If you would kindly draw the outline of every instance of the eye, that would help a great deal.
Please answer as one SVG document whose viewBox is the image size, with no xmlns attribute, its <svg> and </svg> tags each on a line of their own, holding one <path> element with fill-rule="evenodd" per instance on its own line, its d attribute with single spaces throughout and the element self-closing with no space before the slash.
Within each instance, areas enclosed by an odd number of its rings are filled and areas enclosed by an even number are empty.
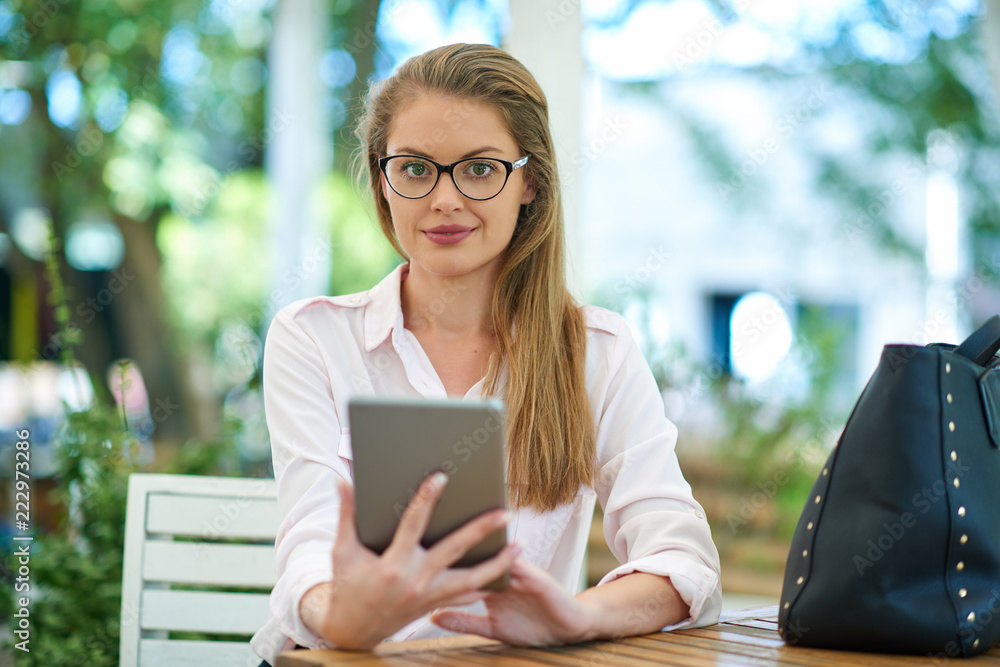
<svg viewBox="0 0 1000 667">
<path fill-rule="evenodd" d="M 413 161 L 415 162 L 408 162 L 402 165 L 401 169 L 406 176 L 418 178 L 427 175 L 429 168 L 425 163 Z"/>
<path fill-rule="evenodd" d="M 475 162 L 470 162 L 467 171 L 469 175 L 478 178 L 485 178 L 491 176 L 497 171 L 497 167 L 496 163 L 485 161 L 477 161 Z"/>
</svg>

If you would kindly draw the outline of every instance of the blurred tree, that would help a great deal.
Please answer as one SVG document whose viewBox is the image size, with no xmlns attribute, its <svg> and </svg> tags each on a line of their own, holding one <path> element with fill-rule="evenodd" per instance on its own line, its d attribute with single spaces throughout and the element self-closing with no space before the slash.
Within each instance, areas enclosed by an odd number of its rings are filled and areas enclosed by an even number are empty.
<svg viewBox="0 0 1000 667">
<path fill-rule="evenodd" d="M 787 61 L 738 69 L 740 73 L 775 87 L 808 77 L 814 81 L 825 78 L 854 97 L 866 115 L 863 124 L 868 129 L 867 150 L 848 154 L 829 152 L 829 146 L 803 146 L 821 166 L 817 190 L 845 211 L 845 231 L 872 234 L 887 250 L 923 260 L 924 249 L 901 236 L 888 215 L 868 213 L 886 190 L 885 170 L 876 158 L 900 157 L 915 160 L 923 169 L 930 165 L 952 170 L 961 188 L 963 214 L 973 233 L 974 266 L 985 266 L 1000 249 L 1000 162 L 1000 116 L 997 101 L 1000 93 L 990 76 L 988 49 L 984 37 L 1000 42 L 985 26 L 982 3 L 957 4 L 946 0 L 872 0 L 825 13 L 832 24 L 821 37 L 805 29 L 779 28 L 754 18 L 743 0 L 705 0 L 722 25 L 742 23 L 766 34 L 796 41 L 795 57 Z M 704 118 L 686 117 L 712 176 L 724 183 L 731 178 L 734 166 L 747 156 L 732 154 Z M 627 0 L 596 24 L 605 29 L 621 25 L 645 0 Z M 760 194 L 753 188 L 735 188 L 730 203 L 737 208 Z M 685 72 L 724 71 L 736 68 L 707 60 Z M 652 90 L 649 81 L 632 84 L 638 90 Z M 795 9 L 788 14 L 806 15 L 811 10 Z"/>
<path fill-rule="evenodd" d="M 160 280 L 165 258 L 160 225 L 178 217 L 197 227 L 218 225 L 211 203 L 241 171 L 261 167 L 266 145 L 276 129 L 264 116 L 263 91 L 269 75 L 264 61 L 270 33 L 270 0 L 230 3 L 211 0 L 177 0 L 166 4 L 137 0 L 0 0 L 0 92 L 8 106 L 22 101 L 28 108 L 23 117 L 0 128 L 0 228 L 13 231 L 25 210 L 42 211 L 61 237 L 80 221 L 107 220 L 119 228 L 126 250 L 117 272 L 66 271 L 74 328 L 85 335 L 80 358 L 98 374 L 116 356 L 133 357 L 148 381 L 150 396 L 181 403 L 173 418 L 161 424 L 161 434 L 211 436 L 219 426 L 218 405 L 195 372 L 206 356 L 182 330 L 193 321 L 218 319 L 214 313 L 197 312 L 215 305 L 180 301 L 164 291 Z M 331 0 L 327 18 L 337 26 L 336 35 L 355 59 L 356 73 L 347 89 L 349 98 L 361 94 L 373 70 L 379 0 Z M 191 277 L 212 283 L 212 274 L 241 272 L 247 261 L 249 230 L 243 229 L 244 240 L 216 249 L 233 256 L 228 264 L 198 268 L 211 273 Z M 61 340 L 41 340 L 37 354 L 55 356 Z M 40 271 L 18 256 L 16 264 L 32 278 Z M 197 254 L 199 249 L 173 243 L 169 252 Z M 243 320 L 252 308 L 241 299 Z M 347 159 L 351 146 L 335 152 Z M 262 197 L 237 188 L 258 202 Z M 348 134 L 337 133 L 349 145 Z"/>
<path fill-rule="evenodd" d="M 83 219 L 109 220 L 118 227 L 127 247 L 121 267 L 98 282 L 78 271 L 66 272 L 74 324 L 88 334 L 85 340 L 98 342 L 81 348 L 81 359 L 98 372 L 111 361 L 107 333 L 94 331 L 104 321 L 94 313 L 111 314 L 112 339 L 120 342 L 118 353 L 135 359 L 147 378 L 151 397 L 181 402 L 177 415 L 161 425 L 176 435 L 193 430 L 203 436 L 212 419 L 205 415 L 197 393 L 193 392 L 186 351 L 177 345 L 158 277 L 162 260 L 156 241 L 158 225 L 169 210 L 196 217 L 228 172 L 260 163 L 262 143 L 262 88 L 267 74 L 261 58 L 269 30 L 262 2 L 231 4 L 192 0 L 158 3 L 135 0 L 68 0 L 58 3 L 33 0 L 0 2 L 0 50 L 5 100 L 13 91 L 30 95 L 30 110 L 18 126 L 0 128 L 0 154 L 17 156 L 18 170 L 4 169 L 3 180 L 17 178 L 20 187 L 0 189 L 0 220 L 9 230 L 26 207 L 42 208 L 61 237 Z"/>
<path fill-rule="evenodd" d="M 347 174 L 351 172 L 351 162 L 358 145 L 353 133 L 361 110 L 363 100 L 372 76 L 376 69 L 375 58 L 378 44 L 376 36 L 381 0 L 335 0 L 331 8 L 333 17 L 332 42 L 340 49 L 350 55 L 353 60 L 356 74 L 342 91 L 345 112 L 343 122 L 334 135 L 335 142 L 334 165 L 336 171 Z"/>
<path fill-rule="evenodd" d="M 122 265 L 111 271 L 66 270 L 72 331 L 82 334 L 81 360 L 98 375 L 117 356 L 131 357 L 144 374 L 151 397 L 181 403 L 171 419 L 159 424 L 159 435 L 211 437 L 220 426 L 219 394 L 205 383 L 200 367 L 215 355 L 216 340 L 227 327 L 260 318 L 258 275 L 241 277 L 248 265 L 266 266 L 265 235 L 251 231 L 267 211 L 265 184 L 259 177 L 241 180 L 242 172 L 257 170 L 281 119 L 266 118 L 264 91 L 268 81 L 267 58 L 275 0 L 174 0 L 168 3 L 133 0 L 0 0 L 0 178 L 0 230 L 15 231 L 27 211 L 50 222 L 60 238 L 82 222 L 112 223 L 125 243 Z M 330 113 L 340 113 L 333 138 L 336 172 L 347 173 L 357 144 L 353 133 L 363 96 L 379 64 L 382 0 L 325 0 L 321 19 L 331 22 L 331 49 L 317 66 L 325 70 Z M 358 217 L 352 212 L 346 222 L 331 220 L 334 245 L 333 291 L 361 289 L 354 261 L 359 255 L 336 250 L 346 231 L 358 229 Z M 161 281 L 166 265 L 193 267 L 188 282 L 242 286 L 234 299 L 187 300 L 187 292 L 174 293 L 176 278 Z M 20 272 L 36 296 L 46 291 L 38 260 L 16 242 L 7 269 Z M 34 356 L 55 357 L 61 343 L 50 315 L 42 313 L 43 331 Z M 330 209 L 340 216 L 354 194 L 333 180 L 324 195 L 340 199 Z M 243 199 L 242 210 L 234 219 L 233 198 L 220 207 L 211 204 L 232 185 Z M 446 18 L 464 3 L 441 0 L 422 8 Z M 205 249 L 196 246 L 210 237 L 217 261 L 205 264 Z M 371 267 L 384 267 L 387 255 L 376 251 Z M 239 215 L 245 215 L 246 229 L 240 230 Z M 215 233 L 196 231 L 221 225 Z M 248 201 L 264 207 L 248 210 Z"/>
</svg>

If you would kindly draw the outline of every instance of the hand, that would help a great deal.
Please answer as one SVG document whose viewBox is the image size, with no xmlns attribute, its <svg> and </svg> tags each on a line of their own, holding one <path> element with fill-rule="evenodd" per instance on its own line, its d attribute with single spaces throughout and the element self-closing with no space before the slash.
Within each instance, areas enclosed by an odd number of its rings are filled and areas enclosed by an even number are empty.
<svg viewBox="0 0 1000 667">
<path fill-rule="evenodd" d="M 491 594 L 484 599 L 488 615 L 480 616 L 452 610 L 444 610 L 431 615 L 432 622 L 453 632 L 478 634 L 514 645 L 545 646 L 624 637 L 652 633 L 688 618 L 691 612 L 669 578 L 642 572 L 633 572 L 601 586 L 592 587 L 573 597 L 548 574 L 518 558 L 510 571 L 510 586 L 504 591 Z"/>
<path fill-rule="evenodd" d="M 528 646 L 547 646 L 581 642 L 594 638 L 599 610 L 590 603 L 572 595 L 558 582 L 544 571 L 518 557 L 511 568 L 509 588 L 485 596 L 487 615 L 483 616 L 451 610 L 440 611 L 432 615 L 431 621 L 440 627 L 457 633 L 472 633 L 496 639 L 508 644 Z"/>
<path fill-rule="evenodd" d="M 450 569 L 467 551 L 491 533 L 504 527 L 509 519 L 505 511 L 498 510 L 481 515 L 425 549 L 420 544 L 434 509 L 443 492 L 447 478 L 442 472 L 425 479 L 403 513 L 389 547 L 379 556 L 361 544 L 357 535 L 353 489 L 345 483 L 337 482 L 340 499 L 340 521 L 333 553 L 333 580 L 310 589 L 301 601 L 300 612 L 305 625 L 340 648 L 367 650 L 410 622 L 439 607 L 469 604 L 484 598 L 489 593 L 479 589 L 510 569 L 517 552 L 513 545 L 508 545 L 496 556 L 474 567 Z"/>
</svg>

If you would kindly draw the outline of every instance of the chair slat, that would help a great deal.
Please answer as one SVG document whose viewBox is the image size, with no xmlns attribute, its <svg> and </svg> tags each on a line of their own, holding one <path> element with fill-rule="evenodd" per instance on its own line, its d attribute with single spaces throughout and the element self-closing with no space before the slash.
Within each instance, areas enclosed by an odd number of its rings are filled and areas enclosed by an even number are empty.
<svg viewBox="0 0 1000 667">
<path fill-rule="evenodd" d="M 269 616 L 268 595 L 263 593 L 227 593 L 198 591 L 146 590 L 143 594 L 143 604 L 141 625 L 144 630 L 184 631 L 227 634 L 253 634 L 265 624 Z"/>
<path fill-rule="evenodd" d="M 142 577 L 144 581 L 176 584 L 213 585 L 220 587 L 241 586 L 270 589 L 276 582 L 274 570 L 274 545 L 217 544 L 193 542 L 148 541 L 143 546 Z"/>
<path fill-rule="evenodd" d="M 276 502 L 272 499 L 254 498 L 243 496 L 186 496 L 169 493 L 150 493 L 147 506 L 146 533 L 202 537 L 208 539 L 242 538 L 246 539 L 273 540 L 279 523 L 279 514 Z"/>
<path fill-rule="evenodd" d="M 257 667 L 262 660 L 253 653 L 249 643 L 240 642 L 163 640 L 142 639 L 139 648 L 139 667 L 175 667 L 179 665 L 211 665 L 219 667 Z"/>
<path fill-rule="evenodd" d="M 229 635 L 248 635 L 258 630 L 268 619 L 268 592 L 275 583 L 273 542 L 279 521 L 274 480 L 159 474 L 133 473 L 129 478 L 123 572 L 120 655 L 120 667 L 212 666 L 256 667 L 261 663 L 247 642 L 169 640 L 170 631 L 190 631 Z M 185 584 L 209 589 L 198 591 L 177 591 L 170 588 Z M 213 543 L 173 541 L 173 537 L 213 539 Z M 256 590 L 260 592 L 234 593 L 216 590 L 232 587 Z M 228 540 L 252 541 L 256 544 L 231 544 Z"/>
</svg>

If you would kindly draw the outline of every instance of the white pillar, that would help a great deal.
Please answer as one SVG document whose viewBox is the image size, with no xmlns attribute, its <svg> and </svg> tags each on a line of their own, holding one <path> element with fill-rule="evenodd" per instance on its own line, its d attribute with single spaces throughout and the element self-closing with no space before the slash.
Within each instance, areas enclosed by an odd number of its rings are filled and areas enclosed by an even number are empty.
<svg viewBox="0 0 1000 667">
<path fill-rule="evenodd" d="M 319 76 L 319 63 L 326 46 L 329 16 L 323 9 L 324 0 L 278 0 L 273 13 L 273 34 L 268 57 L 267 117 L 265 121 L 265 167 L 273 196 L 270 232 L 274 263 L 265 309 L 264 327 L 281 307 L 297 299 L 324 293 L 328 289 L 330 268 L 330 239 L 326 229 L 328 218 L 320 207 L 319 187 L 332 169 L 333 144 L 324 102 L 324 85 Z"/>
<path fill-rule="evenodd" d="M 504 40 L 504 48 L 526 66 L 539 82 L 548 99 L 550 124 L 563 186 L 563 201 L 567 234 L 567 250 L 569 287 L 577 298 L 582 298 L 582 278 L 584 268 L 576 263 L 582 258 L 582 236 L 580 232 L 580 170 L 572 158 L 581 150 L 581 87 L 584 67 L 581 44 L 583 23 L 579 3 L 568 0 L 510 0 L 511 26 Z"/>
<path fill-rule="evenodd" d="M 1000 0 L 985 0 L 984 4 L 986 10 L 984 19 L 981 23 L 981 37 L 986 49 L 986 55 L 993 78 L 996 95 L 1000 96 Z"/>
<path fill-rule="evenodd" d="M 954 174 L 957 164 L 951 151 L 954 140 L 942 132 L 934 132 L 929 136 L 927 161 L 930 168 L 926 184 L 926 235 L 925 258 L 928 280 L 927 286 L 925 327 L 928 337 L 927 341 L 915 341 L 920 343 L 935 342 L 958 343 L 969 331 L 968 312 L 961 309 L 953 296 L 960 277 L 967 269 L 968 258 L 964 226 L 959 203 L 960 190 Z"/>
</svg>

